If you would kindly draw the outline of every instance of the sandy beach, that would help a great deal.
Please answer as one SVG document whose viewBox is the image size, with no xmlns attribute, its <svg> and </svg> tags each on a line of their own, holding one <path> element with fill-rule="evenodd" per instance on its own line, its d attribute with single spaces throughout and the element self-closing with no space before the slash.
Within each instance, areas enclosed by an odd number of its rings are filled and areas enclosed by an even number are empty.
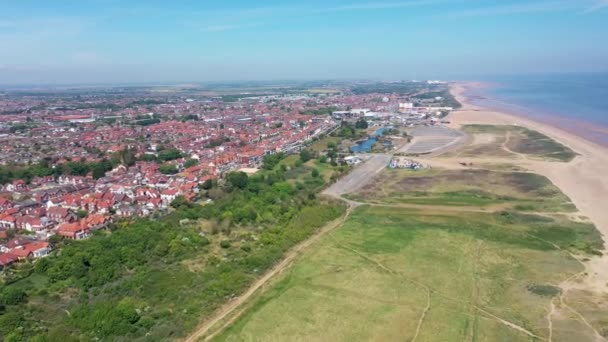
<svg viewBox="0 0 608 342">
<path fill-rule="evenodd" d="M 608 197 L 608 148 L 602 146 L 556 127 L 519 116 L 473 105 L 466 95 L 466 90 L 470 87 L 478 87 L 483 85 L 476 83 L 456 83 L 451 86 L 451 92 L 463 106 L 460 110 L 453 112 L 450 116 L 451 126 L 457 128 L 464 124 L 496 124 L 519 125 L 536 130 L 566 145 L 579 154 L 574 160 L 568 163 L 562 163 L 538 161 L 527 161 L 525 166 L 531 170 L 547 177 L 569 197 L 583 215 L 589 218 L 602 234 L 606 243 L 608 235 L 608 209 L 605 201 Z M 587 262 L 588 275 L 579 285 L 597 292 L 608 292 L 608 256 L 605 251 L 603 257 L 596 257 Z"/>
</svg>

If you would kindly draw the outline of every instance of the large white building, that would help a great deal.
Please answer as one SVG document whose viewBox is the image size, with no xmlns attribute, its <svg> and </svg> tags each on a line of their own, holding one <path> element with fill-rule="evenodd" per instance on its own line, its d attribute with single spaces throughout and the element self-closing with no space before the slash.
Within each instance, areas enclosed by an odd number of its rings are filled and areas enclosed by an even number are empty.
<svg viewBox="0 0 608 342">
<path fill-rule="evenodd" d="M 413 103 L 408 102 L 406 103 L 399 103 L 399 112 L 405 113 L 406 112 L 410 112 L 414 107 Z"/>
</svg>

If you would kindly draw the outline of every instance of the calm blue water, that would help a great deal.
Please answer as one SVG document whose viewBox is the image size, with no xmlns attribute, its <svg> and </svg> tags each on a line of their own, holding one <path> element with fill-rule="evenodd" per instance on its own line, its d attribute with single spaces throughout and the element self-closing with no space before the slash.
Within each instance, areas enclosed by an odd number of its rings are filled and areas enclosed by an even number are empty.
<svg viewBox="0 0 608 342">
<path fill-rule="evenodd" d="M 523 115 L 567 129 L 597 142 L 608 143 L 608 73 L 595 73 L 573 74 L 555 74 L 495 77 L 482 80 L 491 83 L 490 87 L 471 91 L 468 95 L 478 96 L 472 102 L 496 108 L 509 111 Z"/>
<path fill-rule="evenodd" d="M 391 127 L 384 127 L 386 128 L 381 128 L 375 131 L 367 140 L 360 142 L 350 148 L 353 153 L 360 153 L 369 152 L 371 151 L 373 146 L 377 141 L 377 137 L 382 135 L 385 131 L 389 129 Z"/>
</svg>

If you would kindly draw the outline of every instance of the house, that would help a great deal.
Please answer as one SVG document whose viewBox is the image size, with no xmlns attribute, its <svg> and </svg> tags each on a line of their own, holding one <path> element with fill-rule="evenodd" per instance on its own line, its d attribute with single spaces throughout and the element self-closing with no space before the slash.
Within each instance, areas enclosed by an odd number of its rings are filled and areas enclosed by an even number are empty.
<svg viewBox="0 0 608 342">
<path fill-rule="evenodd" d="M 164 204 L 169 204 L 174 200 L 181 194 L 179 190 L 175 189 L 165 189 L 161 194 L 161 198 Z"/>
<path fill-rule="evenodd" d="M 91 230 L 96 230 L 101 229 L 105 227 L 111 222 L 111 218 L 110 217 L 99 214 L 91 214 L 88 216 L 83 220 L 86 227 Z"/>
<path fill-rule="evenodd" d="M 120 216 L 127 217 L 131 217 L 136 215 L 137 214 L 137 210 L 135 207 L 128 205 L 122 205 L 116 210 L 116 214 Z"/>
<path fill-rule="evenodd" d="M 33 242 L 18 246 L 9 251 L 8 254 L 16 256 L 18 260 L 23 260 L 42 257 L 47 256 L 50 252 L 50 250 L 48 242 L 38 241 Z"/>
<path fill-rule="evenodd" d="M 18 260 L 17 256 L 12 255 L 7 253 L 0 253 L 0 270 L 2 270 L 14 263 Z"/>
<path fill-rule="evenodd" d="M 344 158 L 344 161 L 349 165 L 358 165 L 360 162 L 361 164 L 361 158 L 360 158 L 356 156 L 348 156 Z"/>
<path fill-rule="evenodd" d="M 70 210 L 66 208 L 55 206 L 50 208 L 47 211 L 47 217 L 51 220 L 59 223 L 72 222 L 76 218 L 74 214 L 70 212 Z"/>
<path fill-rule="evenodd" d="M 9 199 L 2 197 L 0 197 L 0 210 L 7 209 L 11 207 L 12 207 L 12 203 Z"/>
<path fill-rule="evenodd" d="M 16 229 L 24 229 L 30 231 L 39 231 L 44 229 L 49 226 L 49 222 L 47 217 L 23 216 L 16 218 Z"/>
<path fill-rule="evenodd" d="M 23 190 L 26 188 L 26 184 L 24 180 L 18 179 L 20 180 L 16 180 L 6 186 L 6 190 L 9 191 L 13 192 Z"/>
<path fill-rule="evenodd" d="M 0 252 L 7 253 L 8 253 L 14 249 L 25 245 L 32 242 L 31 240 L 25 239 L 21 237 L 17 237 L 12 239 L 3 244 L 0 244 Z"/>
<path fill-rule="evenodd" d="M 0 228 L 8 229 L 12 229 L 16 228 L 16 221 L 15 217 L 5 212 L 6 213 L 0 214 Z"/>
<path fill-rule="evenodd" d="M 69 239 L 76 240 L 80 240 L 88 238 L 90 235 L 90 230 L 87 226 L 83 227 L 78 221 L 73 223 L 63 223 L 58 226 L 56 230 L 57 234 Z"/>
</svg>

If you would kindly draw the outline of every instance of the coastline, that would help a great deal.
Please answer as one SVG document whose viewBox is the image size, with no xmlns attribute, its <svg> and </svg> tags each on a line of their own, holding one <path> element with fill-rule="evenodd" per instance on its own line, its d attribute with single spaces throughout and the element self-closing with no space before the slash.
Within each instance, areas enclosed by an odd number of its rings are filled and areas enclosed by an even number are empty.
<svg viewBox="0 0 608 342">
<path fill-rule="evenodd" d="M 582 119 L 577 119 L 556 114 L 546 110 L 540 110 L 524 107 L 493 96 L 485 91 L 491 88 L 499 86 L 498 84 L 487 82 L 464 82 L 459 84 L 462 88 L 461 97 L 466 98 L 467 103 L 470 105 L 499 112 L 545 124 L 562 130 L 608 148 L 608 127 L 606 124 Z"/>
<path fill-rule="evenodd" d="M 471 87 L 480 87 L 484 84 L 473 82 L 466 83 L 453 83 L 449 89 L 456 99 L 462 104 L 462 108 L 451 113 L 449 117 L 451 127 L 459 128 L 463 125 L 472 124 L 520 125 L 540 132 L 569 147 L 579 154 L 572 162 L 562 163 L 539 161 L 527 161 L 524 166 L 532 171 L 545 176 L 549 179 L 567 195 L 576 206 L 582 215 L 588 217 L 602 234 L 605 244 L 608 245 L 608 213 L 602 200 L 608 196 L 608 180 L 605 176 L 608 172 L 608 148 L 565 130 L 548 124 L 536 121 L 521 114 L 520 115 L 474 104 L 466 94 L 466 90 Z M 608 257 L 605 245 L 604 256 L 592 258 L 587 264 L 587 276 L 584 282 L 584 288 L 594 290 L 598 292 L 608 292 Z"/>
</svg>

